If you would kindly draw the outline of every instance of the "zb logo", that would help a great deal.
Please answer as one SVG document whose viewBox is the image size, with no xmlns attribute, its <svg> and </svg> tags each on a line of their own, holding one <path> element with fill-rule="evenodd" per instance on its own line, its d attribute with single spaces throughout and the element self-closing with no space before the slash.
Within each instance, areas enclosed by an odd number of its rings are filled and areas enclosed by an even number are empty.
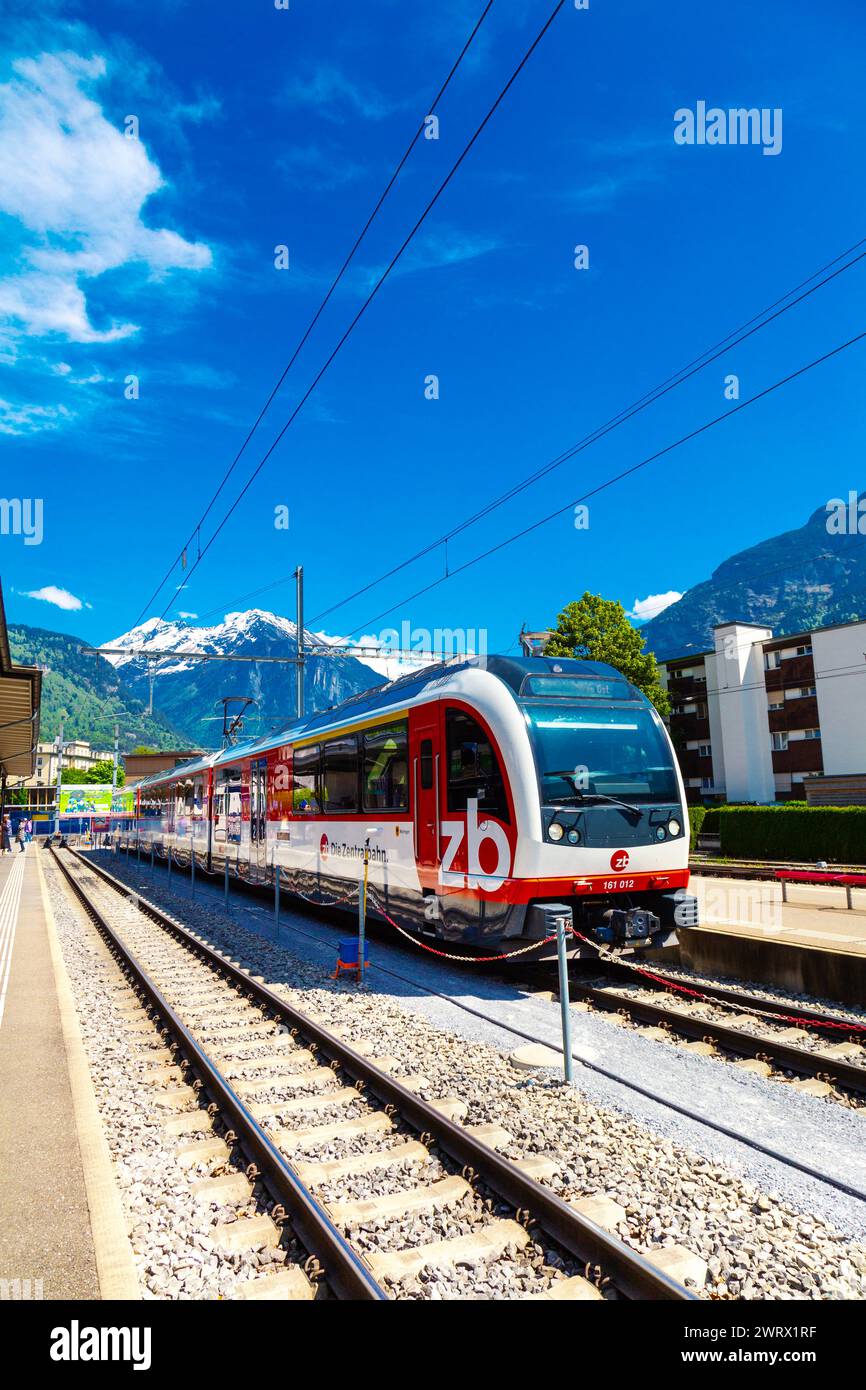
<svg viewBox="0 0 866 1390">
<path fill-rule="evenodd" d="M 502 879 L 508 876 L 511 868 L 511 850 L 505 830 L 496 821 L 486 820 L 479 825 L 477 798 L 470 798 L 467 803 L 466 821 L 442 821 L 442 833 L 449 841 L 442 858 L 440 880 L 444 885 L 459 882 L 469 888 L 479 888 L 492 891 L 499 887 Z M 455 863 L 466 837 L 466 871 L 455 869 Z M 496 856 L 495 865 L 491 866 L 492 855 L 488 849 L 483 854 L 488 867 L 484 869 L 481 862 L 482 848 L 486 845 L 492 845 Z"/>
</svg>

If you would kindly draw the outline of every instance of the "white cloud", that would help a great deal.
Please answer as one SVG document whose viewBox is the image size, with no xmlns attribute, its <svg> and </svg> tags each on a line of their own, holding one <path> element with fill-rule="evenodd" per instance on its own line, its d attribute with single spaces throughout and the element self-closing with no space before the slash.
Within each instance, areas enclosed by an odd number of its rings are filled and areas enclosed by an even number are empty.
<svg viewBox="0 0 866 1390">
<path fill-rule="evenodd" d="M 156 280 L 177 269 L 200 271 L 213 263 L 209 246 L 189 241 L 170 228 L 151 228 L 141 219 L 145 201 L 165 185 L 162 174 L 141 140 L 129 139 L 105 117 L 101 107 L 88 93 L 107 72 L 103 57 L 86 58 L 72 52 L 42 53 L 37 57 L 20 58 L 12 64 L 13 78 L 0 86 L 0 163 L 5 171 L 0 189 L 0 213 L 6 214 L 18 236 L 12 257 L 17 270 L 0 281 L 0 315 L 15 332 L 35 336 L 57 335 L 75 343 L 108 343 L 129 337 L 139 326 L 128 321 L 111 321 L 101 327 L 92 322 L 84 288 L 88 280 L 121 267 L 141 266 Z"/>
<path fill-rule="evenodd" d="M 72 422 L 76 415 L 63 405 L 47 405 L 14 403 L 0 398 L 0 434 L 15 436 L 23 436 L 36 433 L 48 429 L 55 429 Z"/>
<path fill-rule="evenodd" d="M 193 619 L 197 619 L 199 615 L 195 612 L 191 612 L 179 610 L 178 614 L 179 618 L 192 620 Z"/>
<path fill-rule="evenodd" d="M 78 611 L 84 606 L 81 600 L 67 590 L 53 585 L 48 585 L 34 591 L 25 591 L 23 596 L 33 599 L 46 602 L 66 611 Z M 88 603 L 86 607 L 92 607 Z"/>
<path fill-rule="evenodd" d="M 381 120 L 394 109 L 372 88 L 354 83 L 338 69 L 329 65 L 321 65 L 307 81 L 297 79 L 287 85 L 283 93 L 284 100 L 292 106 L 313 107 L 329 120 L 340 122 L 353 113 L 369 120 Z"/>
<path fill-rule="evenodd" d="M 639 621 L 646 621 L 654 617 L 681 599 L 684 595 L 677 591 L 668 591 L 661 594 L 651 595 L 644 599 L 635 599 L 633 608 L 627 611 L 626 615 Z"/>
</svg>

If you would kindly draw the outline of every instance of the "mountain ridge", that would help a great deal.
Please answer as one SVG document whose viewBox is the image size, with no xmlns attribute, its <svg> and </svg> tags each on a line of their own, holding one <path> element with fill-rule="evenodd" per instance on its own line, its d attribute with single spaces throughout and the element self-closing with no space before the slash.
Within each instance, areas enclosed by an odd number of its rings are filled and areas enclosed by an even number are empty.
<svg viewBox="0 0 866 1390">
<path fill-rule="evenodd" d="M 713 626 L 735 620 L 766 625 L 778 636 L 859 619 L 866 613 L 866 532 L 829 530 L 830 502 L 814 510 L 803 526 L 775 535 L 721 561 L 709 578 L 693 586 L 680 599 L 641 627 L 647 646 L 659 661 L 713 648 Z M 866 496 L 863 492 L 857 496 L 858 505 Z"/>
</svg>

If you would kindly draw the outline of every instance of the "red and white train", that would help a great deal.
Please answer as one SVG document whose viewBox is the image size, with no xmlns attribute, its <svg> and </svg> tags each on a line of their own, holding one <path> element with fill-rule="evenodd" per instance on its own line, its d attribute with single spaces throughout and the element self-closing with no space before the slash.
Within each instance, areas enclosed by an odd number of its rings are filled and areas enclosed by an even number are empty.
<svg viewBox="0 0 866 1390">
<path fill-rule="evenodd" d="M 578 932 L 596 942 L 626 950 L 671 942 L 676 926 L 696 923 L 695 899 L 688 894 L 688 824 L 682 780 L 666 728 L 647 698 L 609 665 L 572 659 L 485 657 L 427 668 L 365 693 L 274 734 L 150 777 L 137 787 L 137 826 L 143 843 L 190 852 L 212 872 L 229 864 L 262 880 L 280 867 L 282 888 L 327 904 L 341 898 L 352 911 L 367 849 L 371 916 L 378 904 L 406 930 L 442 939 L 508 949 L 550 936 L 564 913 Z M 573 954 L 591 954 L 578 939 Z"/>
</svg>

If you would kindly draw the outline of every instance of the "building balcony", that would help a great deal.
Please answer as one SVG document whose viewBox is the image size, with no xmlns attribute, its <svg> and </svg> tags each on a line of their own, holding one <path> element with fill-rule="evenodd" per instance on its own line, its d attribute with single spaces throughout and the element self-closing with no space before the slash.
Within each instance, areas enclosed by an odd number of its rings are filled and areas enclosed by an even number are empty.
<svg viewBox="0 0 866 1390">
<path fill-rule="evenodd" d="M 814 684 L 815 680 L 814 661 L 812 656 L 803 656 L 782 660 L 780 668 L 765 670 L 765 683 L 768 690 L 779 690 L 785 687 Z"/>
<path fill-rule="evenodd" d="M 689 741 L 698 740 L 704 740 L 709 741 L 710 735 L 709 717 L 692 714 L 676 715 L 672 714 L 670 720 L 671 732 L 678 744 L 684 744 Z"/>
<path fill-rule="evenodd" d="M 776 711 L 768 711 L 769 728 L 771 732 L 793 731 L 820 727 L 817 697 L 812 696 L 785 699 L 783 709 Z"/>
<path fill-rule="evenodd" d="M 786 750 L 772 751 L 772 763 L 774 773 L 818 772 L 823 772 L 823 753 L 820 739 L 792 741 Z"/>
</svg>

